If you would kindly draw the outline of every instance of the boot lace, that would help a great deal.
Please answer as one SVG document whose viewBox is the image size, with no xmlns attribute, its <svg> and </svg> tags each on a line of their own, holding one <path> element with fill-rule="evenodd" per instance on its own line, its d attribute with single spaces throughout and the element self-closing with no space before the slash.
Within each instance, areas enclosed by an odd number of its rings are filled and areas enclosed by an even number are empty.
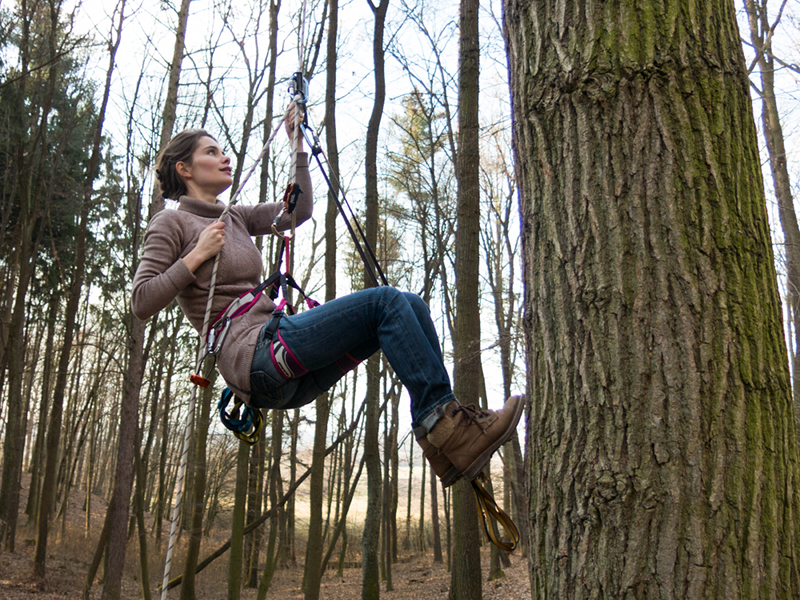
<svg viewBox="0 0 800 600">
<path fill-rule="evenodd" d="M 492 416 L 492 412 L 488 410 L 479 408 L 472 404 L 468 405 L 459 405 L 453 412 L 453 417 L 459 412 L 463 412 L 466 419 L 477 426 L 485 433 L 488 427 L 483 425 L 483 424 L 488 418 Z"/>
</svg>

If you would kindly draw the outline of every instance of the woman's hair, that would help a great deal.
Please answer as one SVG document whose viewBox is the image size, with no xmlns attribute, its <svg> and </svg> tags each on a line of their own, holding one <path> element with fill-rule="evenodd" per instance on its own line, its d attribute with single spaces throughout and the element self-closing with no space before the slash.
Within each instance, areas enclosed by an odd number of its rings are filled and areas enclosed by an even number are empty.
<svg viewBox="0 0 800 600">
<path fill-rule="evenodd" d="M 155 171 L 157 180 L 163 196 L 175 200 L 187 193 L 185 182 L 177 172 L 176 166 L 179 161 L 190 165 L 192 161 L 192 156 L 200 138 L 205 137 L 216 139 L 203 129 L 197 129 L 186 129 L 175 135 L 157 157 Z"/>
</svg>

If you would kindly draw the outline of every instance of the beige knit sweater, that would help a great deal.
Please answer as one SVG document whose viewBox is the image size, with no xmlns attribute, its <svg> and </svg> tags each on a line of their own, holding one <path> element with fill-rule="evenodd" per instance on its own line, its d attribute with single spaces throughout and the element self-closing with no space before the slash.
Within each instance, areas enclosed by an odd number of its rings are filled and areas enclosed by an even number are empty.
<svg viewBox="0 0 800 600">
<path fill-rule="evenodd" d="M 197 331 L 202 329 L 214 260 L 210 258 L 192 274 L 182 259 L 196 246 L 200 233 L 221 215 L 225 206 L 220 200 L 213 204 L 182 195 L 177 210 L 164 209 L 152 218 L 145 235 L 143 254 L 133 282 L 132 307 L 135 316 L 144 320 L 155 314 L 176 298 L 182 310 Z M 225 218 L 225 246 L 221 252 L 211 313 L 212 321 L 232 300 L 260 284 L 262 275 L 262 260 L 250 236 L 270 234 L 273 221 L 283 208 L 282 201 L 251 206 L 234 205 Z M 233 320 L 217 363 L 220 372 L 232 390 L 245 400 L 249 397 L 251 364 L 259 330 L 271 318 L 275 305 L 265 293 L 249 312 Z M 310 218 L 314 203 L 306 153 L 297 153 L 297 182 L 301 190 L 295 210 L 298 224 Z M 290 226 L 291 218 L 284 214 L 277 228 L 285 230 Z"/>
</svg>

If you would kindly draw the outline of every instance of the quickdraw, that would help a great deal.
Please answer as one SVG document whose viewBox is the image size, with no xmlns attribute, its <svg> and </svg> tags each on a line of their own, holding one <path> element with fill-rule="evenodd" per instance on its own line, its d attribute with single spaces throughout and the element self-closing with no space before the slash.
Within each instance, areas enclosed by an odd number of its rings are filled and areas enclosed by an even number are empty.
<svg viewBox="0 0 800 600">
<path fill-rule="evenodd" d="M 218 403 L 218 410 L 221 421 L 225 427 L 232 431 L 235 436 L 249 445 L 253 445 L 258 442 L 264 423 L 261 411 L 248 406 L 234 395 L 230 389 L 225 387 Z M 233 406 L 229 411 L 228 406 L 235 397 Z"/>
</svg>

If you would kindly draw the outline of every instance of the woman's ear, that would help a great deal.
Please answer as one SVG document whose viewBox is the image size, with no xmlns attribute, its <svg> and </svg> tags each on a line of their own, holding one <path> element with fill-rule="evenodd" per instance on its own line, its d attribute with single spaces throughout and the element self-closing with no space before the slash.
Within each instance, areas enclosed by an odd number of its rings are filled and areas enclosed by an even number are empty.
<svg viewBox="0 0 800 600">
<path fill-rule="evenodd" d="M 178 161 L 175 166 L 177 174 L 182 178 L 186 179 L 191 177 L 191 171 L 188 165 L 182 161 Z"/>
</svg>

